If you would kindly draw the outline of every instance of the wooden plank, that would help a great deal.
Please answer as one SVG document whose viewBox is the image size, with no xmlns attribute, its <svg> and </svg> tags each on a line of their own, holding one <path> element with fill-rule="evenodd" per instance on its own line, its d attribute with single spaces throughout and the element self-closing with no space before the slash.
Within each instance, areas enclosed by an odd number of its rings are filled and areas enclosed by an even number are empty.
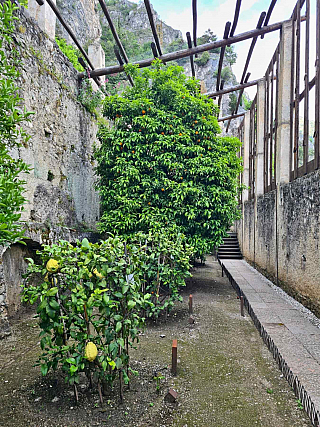
<svg viewBox="0 0 320 427">
<path fill-rule="evenodd" d="M 175 60 L 184 58 L 193 55 L 231 44 L 234 44 L 254 37 L 258 37 L 261 35 L 280 30 L 287 21 L 282 21 L 262 28 L 251 30 L 232 37 L 225 40 L 223 39 L 208 43 L 195 47 L 165 54 L 159 57 L 164 62 L 175 61 Z M 124 71 L 123 66 L 114 65 L 109 67 L 94 70 L 91 74 L 94 77 L 122 72 Z M 150 66 L 154 59 L 154 57 L 133 63 L 134 65 L 138 65 L 141 69 Z M 83 78 L 86 73 L 79 73 L 79 78 Z"/>
<path fill-rule="evenodd" d="M 304 82 L 305 86 L 304 107 L 304 122 L 303 145 L 303 161 L 304 171 L 307 175 L 307 164 L 309 160 L 309 99 L 309 49 L 310 27 L 310 0 L 306 0 L 306 22 L 305 45 L 305 69 Z"/>
<path fill-rule="evenodd" d="M 226 47 L 225 46 L 221 48 L 220 53 L 218 68 L 217 76 L 216 89 L 218 91 L 220 87 L 221 71 L 222 69 L 224 56 Z M 231 22 L 228 21 L 225 26 L 224 34 L 223 37 L 224 39 L 228 39 L 230 29 L 231 25 Z"/>
</svg>

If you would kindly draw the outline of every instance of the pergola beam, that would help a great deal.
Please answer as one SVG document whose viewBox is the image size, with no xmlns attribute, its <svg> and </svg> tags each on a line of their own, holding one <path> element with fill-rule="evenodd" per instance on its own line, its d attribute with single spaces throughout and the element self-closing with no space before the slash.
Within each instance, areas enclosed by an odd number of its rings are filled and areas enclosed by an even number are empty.
<svg viewBox="0 0 320 427">
<path fill-rule="evenodd" d="M 192 5 L 193 23 L 193 39 L 194 47 L 197 47 L 197 0 L 192 0 Z M 197 53 L 196 56 L 197 58 Z"/>
<path fill-rule="evenodd" d="M 101 7 L 108 22 L 111 31 L 113 36 L 116 43 L 125 62 L 126 63 L 130 62 L 129 61 L 125 51 L 121 42 L 118 35 L 107 8 L 105 3 L 104 0 L 98 0 Z"/>
<path fill-rule="evenodd" d="M 218 68 L 217 79 L 216 86 L 216 90 L 218 91 L 220 87 L 221 72 L 222 70 L 224 56 L 226 47 L 225 46 L 221 48 L 220 53 Z M 228 40 L 230 28 L 231 26 L 231 22 L 228 21 L 225 26 L 225 27 L 223 38 Z"/>
<path fill-rule="evenodd" d="M 187 57 L 200 53 L 232 44 L 234 44 L 254 37 L 258 37 L 264 34 L 280 30 L 286 21 L 282 21 L 259 29 L 250 30 L 227 39 L 224 39 L 208 43 L 195 47 L 161 55 L 159 58 L 164 62 L 168 62 Z M 91 76 L 94 77 L 122 72 L 124 71 L 124 66 L 115 65 L 105 68 L 97 69 L 91 72 Z M 134 65 L 138 65 L 140 69 L 150 66 L 154 60 L 154 58 L 151 58 L 133 63 Z M 79 77 L 81 78 L 85 77 L 85 73 L 79 73 Z"/>
<path fill-rule="evenodd" d="M 239 114 L 227 116 L 223 117 L 218 119 L 218 122 L 222 122 L 227 120 L 231 120 L 236 118 L 241 117 L 245 115 L 245 113 L 239 113 Z"/>
<path fill-rule="evenodd" d="M 203 94 L 211 98 L 212 97 L 222 96 L 222 95 L 236 91 L 252 86 L 257 85 L 260 79 L 259 79 L 243 84 L 241 84 L 231 87 L 218 91 L 214 92 L 210 92 Z"/>
<path fill-rule="evenodd" d="M 149 0 L 144 0 L 145 5 L 151 28 L 156 45 L 157 48 L 159 53 L 159 56 L 162 56 L 162 51 L 159 38 L 157 33 L 155 25 L 151 7 L 150 2 Z"/>
<path fill-rule="evenodd" d="M 192 77 L 195 78 L 195 69 L 193 55 L 190 56 L 190 61 L 191 67 Z M 190 32 L 187 32 L 186 34 L 188 46 L 190 50 L 192 48 L 192 44 Z"/>
<path fill-rule="evenodd" d="M 64 19 L 61 15 L 58 9 L 55 4 L 51 0 L 47 0 L 47 2 L 50 7 L 56 16 L 71 38 L 76 45 L 83 56 L 87 62 L 92 71 L 94 71 L 94 67 L 87 54 L 78 41 L 75 35 Z M 101 87 L 101 83 L 97 77 L 92 75 L 91 77 L 92 77 L 99 87 L 100 85 Z M 90 74 L 91 76 L 91 71 L 90 70 Z"/>
</svg>

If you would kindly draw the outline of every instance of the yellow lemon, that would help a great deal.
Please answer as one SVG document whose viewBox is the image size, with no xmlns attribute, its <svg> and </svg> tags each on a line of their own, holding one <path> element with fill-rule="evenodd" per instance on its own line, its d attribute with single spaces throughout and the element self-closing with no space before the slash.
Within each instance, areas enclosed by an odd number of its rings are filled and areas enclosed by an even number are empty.
<svg viewBox="0 0 320 427">
<path fill-rule="evenodd" d="M 53 259 L 49 259 L 49 260 L 46 265 L 46 268 L 48 272 L 52 273 L 56 273 L 59 269 L 60 267 L 57 261 Z"/>
<path fill-rule="evenodd" d="M 93 270 L 93 272 L 99 279 L 103 279 L 104 277 L 101 273 L 100 274 L 96 268 Z"/>
<path fill-rule="evenodd" d="M 88 342 L 85 348 L 85 358 L 89 361 L 91 362 L 95 360 L 97 356 L 98 352 L 97 348 L 95 344 L 91 342 Z"/>
</svg>

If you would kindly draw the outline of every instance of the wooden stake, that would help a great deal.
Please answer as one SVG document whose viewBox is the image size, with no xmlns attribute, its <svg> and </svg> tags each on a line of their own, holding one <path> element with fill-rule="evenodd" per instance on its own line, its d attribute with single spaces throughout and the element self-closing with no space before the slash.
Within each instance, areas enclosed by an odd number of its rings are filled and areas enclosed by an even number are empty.
<svg viewBox="0 0 320 427">
<path fill-rule="evenodd" d="M 178 375 L 177 374 L 177 339 L 174 339 L 172 343 L 172 366 L 171 371 L 174 376 Z"/>
<path fill-rule="evenodd" d="M 190 294 L 189 299 L 189 314 L 192 314 L 193 312 L 193 298 L 192 294 Z"/>
<path fill-rule="evenodd" d="M 244 299 L 242 295 L 240 298 L 240 306 L 241 316 L 244 317 L 245 317 L 244 310 Z"/>
</svg>

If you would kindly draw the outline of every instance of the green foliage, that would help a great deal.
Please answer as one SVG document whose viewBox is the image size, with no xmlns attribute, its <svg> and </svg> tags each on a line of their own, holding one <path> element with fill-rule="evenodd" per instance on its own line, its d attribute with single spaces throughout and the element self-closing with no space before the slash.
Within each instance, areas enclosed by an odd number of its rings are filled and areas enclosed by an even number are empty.
<svg viewBox="0 0 320 427">
<path fill-rule="evenodd" d="M 154 236 L 139 234 L 129 244 L 117 237 L 111 237 L 99 243 L 92 244 L 85 239 L 74 246 L 65 241 L 60 241 L 58 245 L 46 246 L 38 254 L 41 260 L 39 266 L 29 259 L 27 279 L 23 287 L 22 300 L 33 304 L 38 303 L 37 311 L 41 327 L 40 340 L 42 352 L 38 363 L 44 376 L 51 369 L 55 370 L 61 365 L 69 384 L 78 383 L 80 372 L 85 372 L 89 379 L 93 373 L 95 379 L 103 380 L 112 385 L 118 371 L 122 374 L 125 382 L 129 382 L 129 349 L 138 339 L 139 329 L 144 325 L 144 316 L 154 316 L 162 309 L 169 308 L 177 297 L 177 288 L 184 284 L 184 278 L 189 275 L 189 259 L 190 249 L 181 235 L 174 241 L 166 236 L 158 234 Z M 85 347 L 88 342 L 94 343 L 98 350 L 98 358 L 93 362 L 89 362 L 85 357 Z M 59 269 L 56 273 L 47 272 L 49 259 L 57 261 Z"/>
<path fill-rule="evenodd" d="M 213 42 L 217 40 L 217 36 L 210 30 L 212 29 L 208 29 L 201 37 L 197 38 L 197 45 L 200 45 Z M 218 53 L 220 52 L 220 48 L 216 48 L 211 50 L 208 52 L 214 53 Z"/>
<path fill-rule="evenodd" d="M 247 96 L 248 95 L 243 94 L 242 96 L 242 100 L 244 107 L 244 108 L 246 111 L 250 110 L 252 104 L 252 100 L 249 100 Z"/>
<path fill-rule="evenodd" d="M 80 372 L 85 372 L 90 379 L 90 372 L 94 373 L 96 379 L 103 379 L 112 384 L 118 370 L 128 379 L 126 368 L 128 364 L 128 349 L 138 337 L 138 330 L 144 321 L 136 314 L 149 303 L 150 294 L 142 296 L 139 292 L 140 283 L 138 275 L 138 248 L 134 246 L 124 246 L 120 239 L 111 238 L 99 244 L 92 245 L 85 239 L 74 247 L 66 241 L 62 241 L 57 245 L 47 246 L 39 253 L 43 264 L 37 265 L 30 260 L 28 271 L 28 283 L 24 286 L 23 300 L 32 304 L 39 300 L 37 311 L 40 321 L 42 354 L 40 358 L 41 373 L 45 376 L 51 367 L 54 371 L 60 364 L 65 372 L 69 384 L 78 383 Z M 88 361 L 85 357 L 85 347 L 88 342 L 93 342 L 100 353 L 95 363 Z M 58 274 L 49 274 L 44 267 L 49 259 L 54 259 L 59 262 L 60 270 Z M 32 276 L 35 274 L 41 275 L 39 286 L 32 285 Z"/>
<path fill-rule="evenodd" d="M 208 62 L 210 58 L 209 52 L 207 51 L 203 53 L 201 53 L 203 54 L 199 57 L 195 59 L 195 62 L 200 66 L 205 66 Z"/>
<path fill-rule="evenodd" d="M 223 67 L 221 71 L 221 80 L 225 81 L 226 82 L 230 80 L 233 76 L 232 70 L 228 67 Z M 218 71 L 217 69 L 214 73 L 214 77 L 217 77 L 218 73 Z"/>
<path fill-rule="evenodd" d="M 92 114 L 97 115 L 96 109 L 101 105 L 102 99 L 103 96 L 101 91 L 100 90 L 94 91 L 92 88 L 91 82 L 88 77 L 81 80 L 81 86 L 79 92 L 78 99 L 87 110 Z"/>
<path fill-rule="evenodd" d="M 82 57 L 82 55 L 80 51 L 73 46 L 68 44 L 67 44 L 66 40 L 62 38 L 56 37 L 56 42 L 58 45 L 63 54 L 65 54 L 71 63 L 73 64 L 74 68 L 80 72 L 84 71 L 83 67 L 82 67 L 78 61 L 78 57 Z"/>
<path fill-rule="evenodd" d="M 229 112 L 231 115 L 233 111 L 234 113 L 237 103 L 238 99 L 236 94 L 233 91 L 229 96 L 229 102 L 228 106 L 229 110 Z"/>
<path fill-rule="evenodd" d="M 120 39 L 128 56 L 132 61 L 136 61 L 150 57 L 152 54 L 150 43 L 140 44 L 136 36 L 130 31 L 125 30 L 122 26 L 115 24 L 116 28 Z M 114 52 L 114 46 L 115 44 L 113 36 L 109 26 L 107 25 L 102 25 L 101 45 L 105 52 L 105 59 L 107 65 L 113 64 L 117 62 Z"/>
<path fill-rule="evenodd" d="M 19 64 L 18 55 L 17 51 L 14 45 L 12 37 L 15 31 L 14 22 L 17 18 L 14 15 L 14 11 L 19 9 L 9 1 L 0 4 L 0 245 L 5 246 L 15 242 L 22 238 L 24 233 L 21 229 L 21 223 L 19 222 L 25 201 L 23 194 L 25 181 L 19 177 L 21 173 L 28 173 L 30 169 L 18 156 L 11 157 L 12 150 L 16 152 L 21 145 L 26 145 L 29 138 L 21 126 L 28 118 L 30 114 L 21 108 L 22 100 L 18 94 L 18 88 L 16 81 L 19 76 L 19 72 L 17 68 Z"/>
<path fill-rule="evenodd" d="M 235 51 L 234 52 L 234 47 L 232 44 L 231 46 L 227 46 L 225 50 L 225 59 L 228 61 L 230 66 L 231 66 L 235 63 L 237 59 L 237 55 Z"/>
<path fill-rule="evenodd" d="M 222 236 L 239 215 L 236 199 L 238 188 L 237 178 L 241 168 L 240 160 L 236 155 L 241 143 L 235 138 L 224 138 L 216 136 L 220 131 L 216 117 L 217 109 L 212 100 L 200 94 L 199 82 L 185 76 L 181 67 L 168 65 L 164 68 L 158 59 L 151 68 L 140 72 L 132 65 L 125 67 L 132 75 L 136 85 L 132 88 L 127 87 L 122 96 L 114 96 L 104 99 L 104 115 L 115 122 L 113 128 L 101 127 L 99 133 L 101 146 L 96 152 L 98 179 L 98 187 L 100 191 L 103 211 L 100 226 L 101 231 L 114 232 L 120 235 L 130 236 L 139 231 L 165 230 L 171 227 L 185 235 L 189 244 L 193 246 L 198 256 L 202 256 L 220 243 Z"/>
</svg>

